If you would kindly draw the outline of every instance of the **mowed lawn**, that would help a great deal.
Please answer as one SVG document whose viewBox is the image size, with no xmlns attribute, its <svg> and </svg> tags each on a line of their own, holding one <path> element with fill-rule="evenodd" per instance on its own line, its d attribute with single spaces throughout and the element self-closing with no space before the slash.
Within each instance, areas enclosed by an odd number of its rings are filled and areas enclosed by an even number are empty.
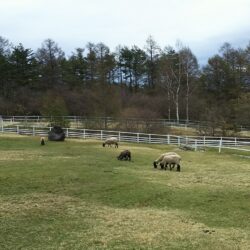
<svg viewBox="0 0 250 250">
<path fill-rule="evenodd" d="M 100 141 L 88 140 L 67 140 L 63 142 L 47 142 L 45 146 L 40 146 L 38 137 L 32 137 L 0 135 L 0 249 L 138 249 L 208 249 L 250 249 L 250 159 L 246 154 L 233 151 L 224 151 L 220 154 L 215 150 L 209 150 L 202 152 L 181 151 L 177 147 L 165 145 L 156 145 L 129 143 L 121 143 L 119 148 L 103 148 Z M 162 152 L 175 151 L 182 156 L 181 172 L 153 169 L 152 163 Z M 130 149 L 132 153 L 132 162 L 118 161 L 115 157 L 124 149 Z"/>
</svg>

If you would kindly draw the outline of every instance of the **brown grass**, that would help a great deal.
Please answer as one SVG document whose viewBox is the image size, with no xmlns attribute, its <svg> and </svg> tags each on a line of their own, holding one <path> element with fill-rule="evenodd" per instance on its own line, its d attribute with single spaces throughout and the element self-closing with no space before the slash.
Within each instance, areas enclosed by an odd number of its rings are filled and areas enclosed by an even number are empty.
<svg viewBox="0 0 250 250">
<path fill-rule="evenodd" d="M 250 239 L 243 230 L 232 228 L 225 229 L 215 228 L 211 228 L 190 218 L 189 214 L 182 211 L 172 209 L 165 211 L 157 209 L 132 209 L 116 208 L 87 203 L 72 197 L 44 194 L 34 194 L 10 199 L 2 198 L 0 204 L 0 216 L 9 217 L 14 216 L 21 211 L 23 215 L 41 211 L 45 212 L 52 211 L 60 213 L 65 213 L 65 216 L 77 217 L 80 222 L 86 216 L 88 216 L 87 220 L 92 224 L 94 230 L 88 231 L 80 231 L 70 232 L 79 240 L 78 244 L 81 245 L 81 240 L 84 240 L 87 245 L 92 246 L 97 245 L 101 248 L 107 248 L 115 242 L 122 242 L 126 237 L 126 241 L 134 242 L 142 247 L 157 247 L 162 249 L 166 246 L 175 248 L 182 241 L 188 241 L 193 242 L 193 248 L 197 247 L 201 244 L 205 249 L 211 249 L 209 245 L 205 248 L 204 246 L 206 241 L 216 246 L 216 249 L 249 249 Z M 60 246 L 63 250 L 69 243 L 67 239 L 67 242 L 62 241 Z"/>
</svg>

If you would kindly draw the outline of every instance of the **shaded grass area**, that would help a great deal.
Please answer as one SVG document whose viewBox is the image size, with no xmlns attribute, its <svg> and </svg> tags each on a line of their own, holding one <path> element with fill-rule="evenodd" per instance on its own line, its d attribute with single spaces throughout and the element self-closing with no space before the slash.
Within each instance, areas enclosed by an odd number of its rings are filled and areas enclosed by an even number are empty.
<svg viewBox="0 0 250 250">
<path fill-rule="evenodd" d="M 101 142 L 88 140 L 84 141 L 68 140 L 62 143 L 49 142 L 43 147 L 39 145 L 39 139 L 35 137 L 14 137 L 0 136 L 0 249 L 187 249 L 249 249 L 250 243 L 250 159 L 237 156 L 230 151 L 226 151 L 219 155 L 217 151 L 195 152 L 181 151 L 177 148 L 164 145 L 131 144 L 121 143 L 119 149 L 101 147 Z M 152 168 L 152 162 L 161 152 L 176 151 L 182 156 L 182 172 L 156 170 Z M 132 153 L 132 162 L 118 161 L 116 157 L 122 149 L 130 149 Z"/>
</svg>

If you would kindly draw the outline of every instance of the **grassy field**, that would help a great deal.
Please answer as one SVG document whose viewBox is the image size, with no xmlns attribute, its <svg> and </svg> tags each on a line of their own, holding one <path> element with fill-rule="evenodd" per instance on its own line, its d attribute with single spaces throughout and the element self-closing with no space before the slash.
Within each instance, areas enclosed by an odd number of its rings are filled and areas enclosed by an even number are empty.
<svg viewBox="0 0 250 250">
<path fill-rule="evenodd" d="M 185 152 L 171 146 L 163 145 L 131 144 L 121 143 L 119 148 L 103 148 L 100 141 L 80 140 L 68 140 L 64 142 L 47 142 L 45 146 L 39 146 L 39 137 L 28 137 L 0 135 L 0 249 L 145 249 L 215 249 L 250 249 L 250 158 L 232 151 L 224 151 L 220 154 L 216 151 L 210 150 L 203 152 Z M 182 156 L 182 172 L 164 171 L 152 168 L 152 162 L 160 154 L 167 151 L 175 151 Z M 118 161 L 116 157 L 122 149 L 130 149 L 132 153 L 132 162 Z"/>
</svg>

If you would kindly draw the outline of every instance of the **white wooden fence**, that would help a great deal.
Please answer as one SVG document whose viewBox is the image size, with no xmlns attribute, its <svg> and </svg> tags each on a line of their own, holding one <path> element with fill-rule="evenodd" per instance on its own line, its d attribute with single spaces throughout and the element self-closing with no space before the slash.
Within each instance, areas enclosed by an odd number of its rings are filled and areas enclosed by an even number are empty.
<svg viewBox="0 0 250 250">
<path fill-rule="evenodd" d="M 114 124 L 118 122 L 124 122 L 128 121 L 132 122 L 136 122 L 136 121 L 140 123 L 146 122 L 150 124 L 156 124 L 160 125 L 164 127 L 170 127 L 168 126 L 187 128 L 195 128 L 193 129 L 202 128 L 207 128 L 206 123 L 205 121 L 197 121 L 191 120 L 187 121 L 185 120 L 181 120 L 177 121 L 173 119 L 169 120 L 170 119 L 150 119 L 148 120 L 136 118 L 124 118 L 102 117 L 93 117 L 73 116 L 60 116 L 63 120 L 74 123 L 78 124 L 82 124 L 80 123 L 88 121 Z M 4 121 L 10 123 L 14 125 L 17 123 L 26 123 L 24 124 L 31 123 L 35 124 L 38 126 L 43 123 L 48 123 L 48 121 L 52 121 L 54 118 L 58 118 L 59 117 L 47 116 L 0 116 L 0 121 L 1 119 Z M 250 131 L 250 126 L 242 125 L 240 125 L 237 127 L 239 131 Z"/>
<path fill-rule="evenodd" d="M 223 148 L 232 149 L 246 151 L 250 151 L 250 138 L 222 137 L 218 137 L 204 136 L 200 137 L 192 136 L 185 136 L 167 135 L 155 134 L 137 133 L 116 131 L 98 130 L 84 129 L 80 129 L 64 128 L 65 133 L 67 138 L 73 138 L 86 139 L 91 138 L 93 139 L 104 140 L 108 137 L 112 136 L 116 136 L 120 142 L 124 142 L 160 144 L 171 144 L 180 146 L 183 145 L 187 145 L 196 151 L 202 148 L 208 147 L 217 148 L 220 153 Z M 18 125 L 14 126 L 4 126 L 3 121 L 0 125 L 0 132 L 5 133 L 13 133 L 22 135 L 43 136 L 47 136 L 49 131 L 51 130 L 51 127 L 36 127 L 38 126 L 27 127 Z"/>
</svg>

